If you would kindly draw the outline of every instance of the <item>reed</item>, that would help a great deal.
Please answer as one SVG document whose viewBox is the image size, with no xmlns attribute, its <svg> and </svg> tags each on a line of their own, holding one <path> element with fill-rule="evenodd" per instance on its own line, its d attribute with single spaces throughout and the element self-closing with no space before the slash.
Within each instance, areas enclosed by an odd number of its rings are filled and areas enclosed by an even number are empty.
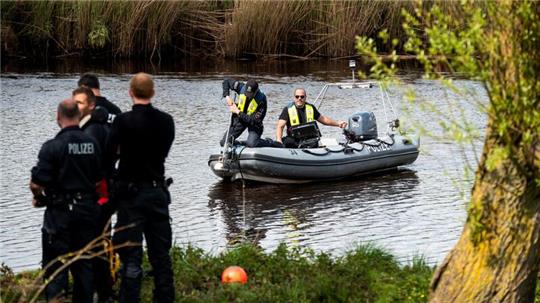
<svg viewBox="0 0 540 303">
<path fill-rule="evenodd" d="M 9 41 L 2 49 L 2 53 L 13 53 L 13 48 L 24 55 L 37 56 L 99 55 L 103 56 L 155 58 L 181 56 L 243 57 L 248 56 L 293 56 L 305 58 L 314 57 L 346 57 L 355 55 L 354 39 L 357 35 L 374 37 L 382 28 L 395 37 L 401 37 L 402 9 L 412 10 L 412 2 L 398 1 L 361 1 L 335 0 L 279 1 L 275 0 L 193 1 L 182 0 L 172 1 L 153 0 L 135 1 L 107 1 L 103 0 L 85 1 L 1 1 L 2 18 L 1 23 L 2 37 L 8 37 L 7 33 L 14 33 L 16 39 Z M 459 14 L 453 2 L 442 2 L 443 8 L 451 14 Z M 389 49 L 388 45 L 380 45 L 380 50 Z"/>
</svg>

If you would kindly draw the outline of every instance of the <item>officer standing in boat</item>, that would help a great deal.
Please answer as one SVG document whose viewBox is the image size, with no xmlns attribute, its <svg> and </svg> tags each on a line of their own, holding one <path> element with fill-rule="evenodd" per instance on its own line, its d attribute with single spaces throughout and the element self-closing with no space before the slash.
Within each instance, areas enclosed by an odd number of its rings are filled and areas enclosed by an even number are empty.
<svg viewBox="0 0 540 303">
<path fill-rule="evenodd" d="M 276 126 L 276 141 L 283 144 L 286 148 L 298 148 L 300 143 L 299 139 L 293 137 L 292 129 L 297 126 L 309 123 L 316 123 L 315 120 L 325 125 L 343 128 L 347 127 L 347 121 L 336 121 L 319 113 L 317 109 L 313 104 L 307 103 L 307 95 L 305 89 L 301 88 L 297 88 L 294 92 L 294 101 L 285 107 L 283 109 Z M 283 134 L 283 130 L 286 125 L 287 127 L 287 136 L 282 138 Z M 317 146 L 309 146 L 313 148 Z"/>
<path fill-rule="evenodd" d="M 143 234 L 146 240 L 149 260 L 151 265 L 154 279 L 154 302 L 173 302 L 175 293 L 170 253 L 172 242 L 172 234 L 169 213 L 170 195 L 167 187 L 171 183 L 164 178 L 165 169 L 164 164 L 175 136 L 175 128 L 173 118 L 168 114 L 153 107 L 151 100 L 154 95 L 154 82 L 149 74 L 139 73 L 131 78 L 129 94 L 133 102 L 132 110 L 119 115 L 114 121 L 111 131 L 107 152 L 119 160 L 118 175 L 116 185 L 116 202 L 118 206 L 117 219 L 113 240 L 116 246 L 128 243 L 133 244 L 118 249 L 122 264 L 120 294 L 120 302 L 139 302 L 142 278 Z"/>
<path fill-rule="evenodd" d="M 259 89 L 259 85 L 255 80 L 251 79 L 244 83 L 231 79 L 225 79 L 222 84 L 223 92 L 222 96 L 226 99 L 229 109 L 233 116 L 229 129 L 224 135 L 220 142 L 220 146 L 224 146 L 226 139 L 231 143 L 243 133 L 247 128 L 248 132 L 248 137 L 246 143 L 247 147 L 257 147 L 272 146 L 272 140 L 268 141 L 260 138 L 264 129 L 263 122 L 267 109 L 267 99 L 265 94 Z M 238 104 L 235 104 L 233 99 L 230 96 L 230 90 L 235 91 L 238 95 Z M 228 133 L 229 138 L 226 138 Z"/>
<path fill-rule="evenodd" d="M 81 113 L 82 118 L 79 125 L 82 130 L 96 140 L 101 150 L 105 150 L 110 130 L 110 124 L 107 122 L 108 118 L 108 112 L 104 107 L 96 106 L 96 99 L 92 90 L 86 87 L 79 87 L 71 93 Z M 96 201 L 100 206 L 100 213 L 96 238 L 105 233 L 103 240 L 110 240 L 111 235 L 110 220 L 114 210 L 112 203 L 109 204 L 108 181 L 111 177 L 111 173 L 112 168 L 105 170 L 106 166 L 103 165 L 103 173 L 105 177 L 98 188 L 98 200 Z M 113 299 L 113 293 L 114 280 L 111 274 L 110 265 L 108 259 L 102 254 L 98 257 L 94 258 L 93 263 L 95 286 L 99 302 L 107 302 Z M 103 155 L 100 162 L 107 163 Z M 99 252 L 103 251 L 104 247 L 98 247 Z"/>
<path fill-rule="evenodd" d="M 57 111 L 57 121 L 61 129 L 55 138 L 44 143 L 39 153 L 37 165 L 32 168 L 31 175 L 30 188 L 34 197 L 32 203 L 34 207 L 41 207 L 46 206 L 42 231 L 42 250 L 43 256 L 42 263 L 46 270 L 44 275 L 45 281 L 63 265 L 63 261 L 54 261 L 57 257 L 83 248 L 96 236 L 96 223 L 99 213 L 99 207 L 97 203 L 96 184 L 102 177 L 99 146 L 93 138 L 83 132 L 79 127 L 80 113 L 75 101 L 70 99 L 60 102 Z M 73 276 L 74 288 L 72 302 L 93 302 L 93 275 L 91 261 L 82 258 L 74 262 L 69 268 Z M 46 300 L 52 301 L 64 296 L 68 286 L 68 270 L 64 270 L 48 283 L 45 290 Z"/>
<path fill-rule="evenodd" d="M 109 124 L 113 124 L 112 123 L 115 117 L 122 113 L 121 112 L 120 108 L 111 102 L 101 95 L 100 88 L 100 83 L 98 78 L 95 74 L 87 73 L 82 75 L 78 82 L 78 87 L 85 87 L 91 89 L 94 94 L 96 98 L 96 106 L 104 107 L 108 111 L 109 115 L 107 120 Z"/>
</svg>

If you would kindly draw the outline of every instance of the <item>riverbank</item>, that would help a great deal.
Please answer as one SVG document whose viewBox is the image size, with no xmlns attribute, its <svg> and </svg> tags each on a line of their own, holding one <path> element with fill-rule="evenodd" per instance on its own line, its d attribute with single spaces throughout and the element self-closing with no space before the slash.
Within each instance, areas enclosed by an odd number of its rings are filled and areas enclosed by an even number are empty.
<svg viewBox="0 0 540 303">
<path fill-rule="evenodd" d="M 368 246 L 362 246 L 351 250 L 340 257 L 281 245 L 271 253 L 265 253 L 259 248 L 252 246 L 241 246 L 217 255 L 210 254 L 200 249 L 192 247 L 183 248 L 175 247 L 172 251 L 172 256 L 177 302 L 409 302 L 414 303 L 427 302 L 428 288 L 434 268 L 427 265 L 422 258 L 415 258 L 406 265 L 401 264 L 390 254 L 384 250 Z M 33 292 L 31 286 L 40 271 L 29 271 L 14 275 L 8 268 L 2 266 L 0 278 L 3 302 L 27 302 Z M 221 284 L 220 279 L 222 271 L 230 265 L 238 265 L 244 268 L 248 275 L 248 284 Z M 142 302 L 151 302 L 153 282 L 148 261 L 145 255 L 142 295 Z M 540 287 L 537 287 L 534 303 L 540 303 Z M 537 284 L 540 285 L 540 275 Z"/>
<path fill-rule="evenodd" d="M 337 58 L 356 56 L 355 36 L 376 37 L 383 28 L 393 37 L 404 37 L 402 10 L 412 11 L 416 4 L 411 1 L 278 1 L 267 0 L 255 1 L 237 0 L 232 1 L 0 1 L 1 13 L 2 57 L 47 58 L 71 57 L 140 58 L 155 61 L 180 57 L 271 58 L 289 58 L 304 59 L 316 57 Z M 459 15 L 459 4 L 452 1 L 441 1 L 437 3 L 448 14 Z M 383 53 L 392 46 L 389 40 L 386 44 L 379 42 L 378 49 Z M 404 41 L 400 41 L 397 46 L 399 51 Z M 422 4 L 428 7 L 431 3 Z"/>
<path fill-rule="evenodd" d="M 218 255 L 213 255 L 193 247 L 181 248 L 173 248 L 172 254 L 177 302 L 351 302 L 425 302 L 429 282 L 433 268 L 427 266 L 421 258 L 417 258 L 407 265 L 400 265 L 392 255 L 383 250 L 367 246 L 356 248 L 339 257 L 281 245 L 271 253 L 264 253 L 261 249 L 251 246 L 241 246 Z M 38 271 L 27 272 L 14 275 L 4 268 L 1 277 L 3 302 L 15 302 L 22 298 L 26 302 L 30 297 L 22 297 L 32 293 L 30 286 Z M 220 277 L 223 270 L 230 265 L 238 265 L 244 268 L 248 275 L 248 283 L 244 285 L 235 284 L 227 285 L 221 284 Z M 150 268 L 146 258 L 144 264 L 145 275 L 143 279 L 142 302 L 150 302 L 152 294 L 152 278 L 149 274 Z"/>
</svg>

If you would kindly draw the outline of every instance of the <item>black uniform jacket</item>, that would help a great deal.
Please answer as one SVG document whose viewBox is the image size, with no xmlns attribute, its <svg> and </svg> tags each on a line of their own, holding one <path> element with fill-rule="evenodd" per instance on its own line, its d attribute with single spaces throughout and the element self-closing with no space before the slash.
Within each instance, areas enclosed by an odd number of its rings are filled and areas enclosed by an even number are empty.
<svg viewBox="0 0 540 303">
<path fill-rule="evenodd" d="M 263 121 L 266 114 L 267 108 L 267 99 L 264 93 L 259 89 L 254 97 L 258 105 L 256 111 L 251 115 L 247 115 L 247 111 L 251 100 L 247 100 L 243 111 L 233 117 L 234 118 L 233 123 L 241 123 L 246 126 L 256 128 L 262 130 L 263 126 Z M 227 79 L 223 81 L 223 90 L 226 91 L 232 90 L 239 94 L 243 93 L 243 88 L 245 84 L 231 79 Z"/>
<path fill-rule="evenodd" d="M 81 126 L 81 130 L 96 140 L 98 144 L 101 151 L 105 150 L 108 141 L 108 137 L 110 132 L 110 127 L 106 122 L 96 120 L 93 116 L 88 121 Z"/>
<path fill-rule="evenodd" d="M 132 110 L 124 113 L 116 117 L 112 126 L 107 149 L 109 156 L 113 164 L 119 157 L 118 175 L 118 179 L 124 181 L 161 181 L 164 177 L 164 163 L 174 139 L 175 131 L 174 122 L 172 116 L 155 108 L 151 104 L 145 105 L 137 104 L 132 107 Z"/>
<path fill-rule="evenodd" d="M 117 116 L 121 114 L 121 112 L 120 108 L 108 100 L 104 97 L 100 96 L 96 96 L 96 107 L 99 106 L 104 107 L 108 112 L 108 124 L 112 124 L 114 120 Z"/>
<path fill-rule="evenodd" d="M 95 140 L 85 133 L 77 126 L 71 126 L 62 129 L 54 138 L 44 143 L 38 155 L 38 163 L 31 171 L 31 178 L 32 182 L 50 189 L 63 193 L 72 193 L 76 192 L 89 193 L 95 192 L 96 182 L 102 179 L 101 163 L 100 158 L 101 152 L 99 146 Z"/>
</svg>

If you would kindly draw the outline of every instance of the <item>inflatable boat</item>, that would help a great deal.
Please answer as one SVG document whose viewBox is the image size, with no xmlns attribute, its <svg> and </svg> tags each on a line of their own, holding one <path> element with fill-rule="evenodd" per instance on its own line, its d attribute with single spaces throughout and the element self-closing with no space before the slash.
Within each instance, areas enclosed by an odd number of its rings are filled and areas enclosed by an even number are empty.
<svg viewBox="0 0 540 303">
<path fill-rule="evenodd" d="M 233 146 L 228 157 L 221 154 L 214 154 L 210 156 L 208 163 L 214 174 L 224 179 L 233 181 L 242 179 L 270 183 L 301 183 L 340 179 L 389 170 L 395 169 L 399 166 L 410 164 L 418 158 L 419 139 L 413 139 L 398 135 L 390 135 L 385 137 L 358 142 L 328 145 L 323 147 L 294 149 L 265 147 L 261 148 L 251 148 L 240 145 Z"/>
<path fill-rule="evenodd" d="M 399 121 L 391 103 L 387 91 L 379 85 L 386 118 L 386 103 L 393 113 L 394 119 L 387 122 L 387 131 L 380 137 L 377 128 L 377 122 L 373 112 L 361 112 L 350 115 L 343 139 L 322 140 L 316 123 L 314 122 L 294 127 L 292 131 L 294 138 L 301 138 L 300 148 L 280 148 L 266 147 L 250 148 L 238 143 L 230 145 L 226 142 L 224 150 L 220 153 L 211 155 L 207 163 L 215 175 L 226 180 L 247 180 L 271 183 L 301 183 L 340 179 L 389 170 L 394 170 L 401 166 L 412 163 L 417 159 L 419 152 L 420 138 L 408 136 L 399 132 Z M 352 83 L 336 83 L 326 84 L 317 97 L 316 102 L 320 99 L 319 108 L 329 87 L 350 88 L 370 88 L 376 86 L 376 83 L 354 82 L 354 76 Z"/>
</svg>

